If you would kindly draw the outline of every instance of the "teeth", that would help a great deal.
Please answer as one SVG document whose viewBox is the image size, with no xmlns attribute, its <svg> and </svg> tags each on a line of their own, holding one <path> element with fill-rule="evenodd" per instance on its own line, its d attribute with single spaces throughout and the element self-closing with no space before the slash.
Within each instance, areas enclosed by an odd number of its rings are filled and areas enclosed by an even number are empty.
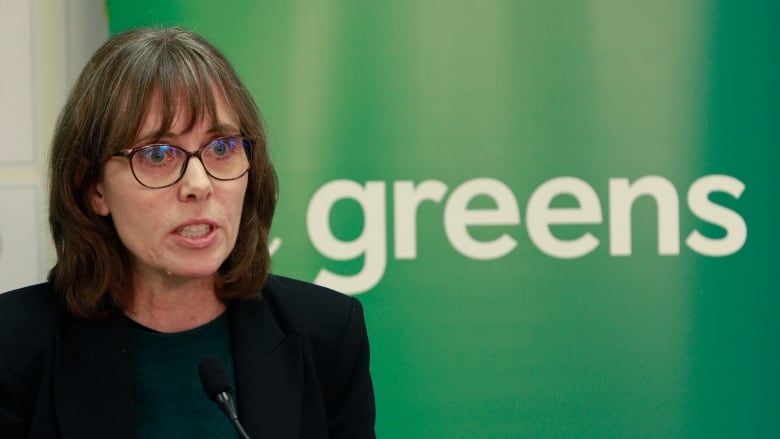
<svg viewBox="0 0 780 439">
<path fill-rule="evenodd" d="M 191 225 L 183 227 L 178 230 L 178 235 L 188 238 L 193 238 L 205 236 L 211 229 L 211 226 L 206 224 L 198 224 L 196 225 Z"/>
</svg>

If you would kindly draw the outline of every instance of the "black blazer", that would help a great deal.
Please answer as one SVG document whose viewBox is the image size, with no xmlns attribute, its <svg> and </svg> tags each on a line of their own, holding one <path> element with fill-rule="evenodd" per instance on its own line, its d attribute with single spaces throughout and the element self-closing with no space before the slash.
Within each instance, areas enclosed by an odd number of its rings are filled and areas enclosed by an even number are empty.
<svg viewBox="0 0 780 439">
<path fill-rule="evenodd" d="M 361 306 L 357 300 L 314 285 L 273 275 L 263 287 L 263 300 L 231 302 L 228 307 L 240 420 L 251 438 L 374 438 L 374 396 L 369 370 L 369 347 Z M 44 283 L 0 295 L 0 437 L 5 438 L 135 438 L 133 367 L 126 320 L 120 311 L 112 312 L 107 320 L 97 323 L 74 319 L 60 304 L 50 284 Z"/>
</svg>

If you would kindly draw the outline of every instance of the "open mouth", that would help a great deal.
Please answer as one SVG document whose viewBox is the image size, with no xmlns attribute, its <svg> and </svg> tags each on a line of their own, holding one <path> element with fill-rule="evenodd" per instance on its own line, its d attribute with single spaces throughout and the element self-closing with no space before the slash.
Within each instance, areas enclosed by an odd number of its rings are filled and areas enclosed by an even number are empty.
<svg viewBox="0 0 780 439">
<path fill-rule="evenodd" d="M 185 226 L 177 230 L 178 235 L 187 238 L 197 238 L 205 236 L 211 231 L 213 227 L 207 224 L 195 224 L 191 225 Z"/>
</svg>

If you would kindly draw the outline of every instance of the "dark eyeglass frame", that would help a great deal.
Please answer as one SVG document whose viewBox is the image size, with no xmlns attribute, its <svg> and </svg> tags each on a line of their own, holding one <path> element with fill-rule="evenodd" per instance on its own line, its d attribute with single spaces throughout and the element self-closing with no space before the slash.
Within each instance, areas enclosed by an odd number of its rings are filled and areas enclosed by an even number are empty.
<svg viewBox="0 0 780 439">
<path fill-rule="evenodd" d="M 201 146 L 197 151 L 191 152 L 179 146 L 168 143 L 158 143 L 140 146 L 119 151 L 113 154 L 112 157 L 123 157 L 128 159 L 132 174 L 138 183 L 145 187 L 152 189 L 161 189 L 172 186 L 180 181 L 186 172 L 187 167 L 191 158 L 196 157 L 201 163 L 206 173 L 212 178 L 219 181 L 229 181 L 238 179 L 245 175 L 251 168 L 252 149 L 254 145 L 252 141 L 243 136 L 225 136 L 216 138 Z M 153 186 L 143 183 L 136 173 L 133 164 L 133 158 L 136 153 L 152 148 L 161 146 L 166 146 L 179 151 L 184 154 L 184 158 L 179 175 L 175 180 L 168 184 L 160 186 Z M 242 143 L 247 160 L 247 168 L 236 177 L 227 178 L 223 178 L 213 175 L 202 159 L 201 155 L 204 150 L 211 145 L 221 140 L 229 140 L 234 138 Z"/>
</svg>

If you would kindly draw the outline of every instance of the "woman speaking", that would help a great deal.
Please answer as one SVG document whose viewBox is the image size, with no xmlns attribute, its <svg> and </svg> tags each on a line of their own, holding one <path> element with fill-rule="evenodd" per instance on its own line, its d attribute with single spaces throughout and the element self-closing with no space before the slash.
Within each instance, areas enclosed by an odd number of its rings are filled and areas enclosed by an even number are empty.
<svg viewBox="0 0 780 439">
<path fill-rule="evenodd" d="M 49 222 L 58 258 L 46 282 L 0 295 L 0 430 L 3 438 L 192 438 L 196 437 L 309 438 L 374 438 L 374 396 L 369 370 L 369 346 L 360 302 L 318 286 L 269 274 L 268 237 L 277 196 L 276 174 L 267 154 L 265 135 L 255 103 L 225 57 L 201 36 L 179 29 L 144 29 L 127 31 L 112 38 L 95 53 L 79 77 L 58 120 L 51 148 Z M 197 367 L 206 359 L 204 382 L 215 367 L 220 388 L 204 391 Z M 236 407 L 233 423 L 209 398 Z"/>
</svg>

